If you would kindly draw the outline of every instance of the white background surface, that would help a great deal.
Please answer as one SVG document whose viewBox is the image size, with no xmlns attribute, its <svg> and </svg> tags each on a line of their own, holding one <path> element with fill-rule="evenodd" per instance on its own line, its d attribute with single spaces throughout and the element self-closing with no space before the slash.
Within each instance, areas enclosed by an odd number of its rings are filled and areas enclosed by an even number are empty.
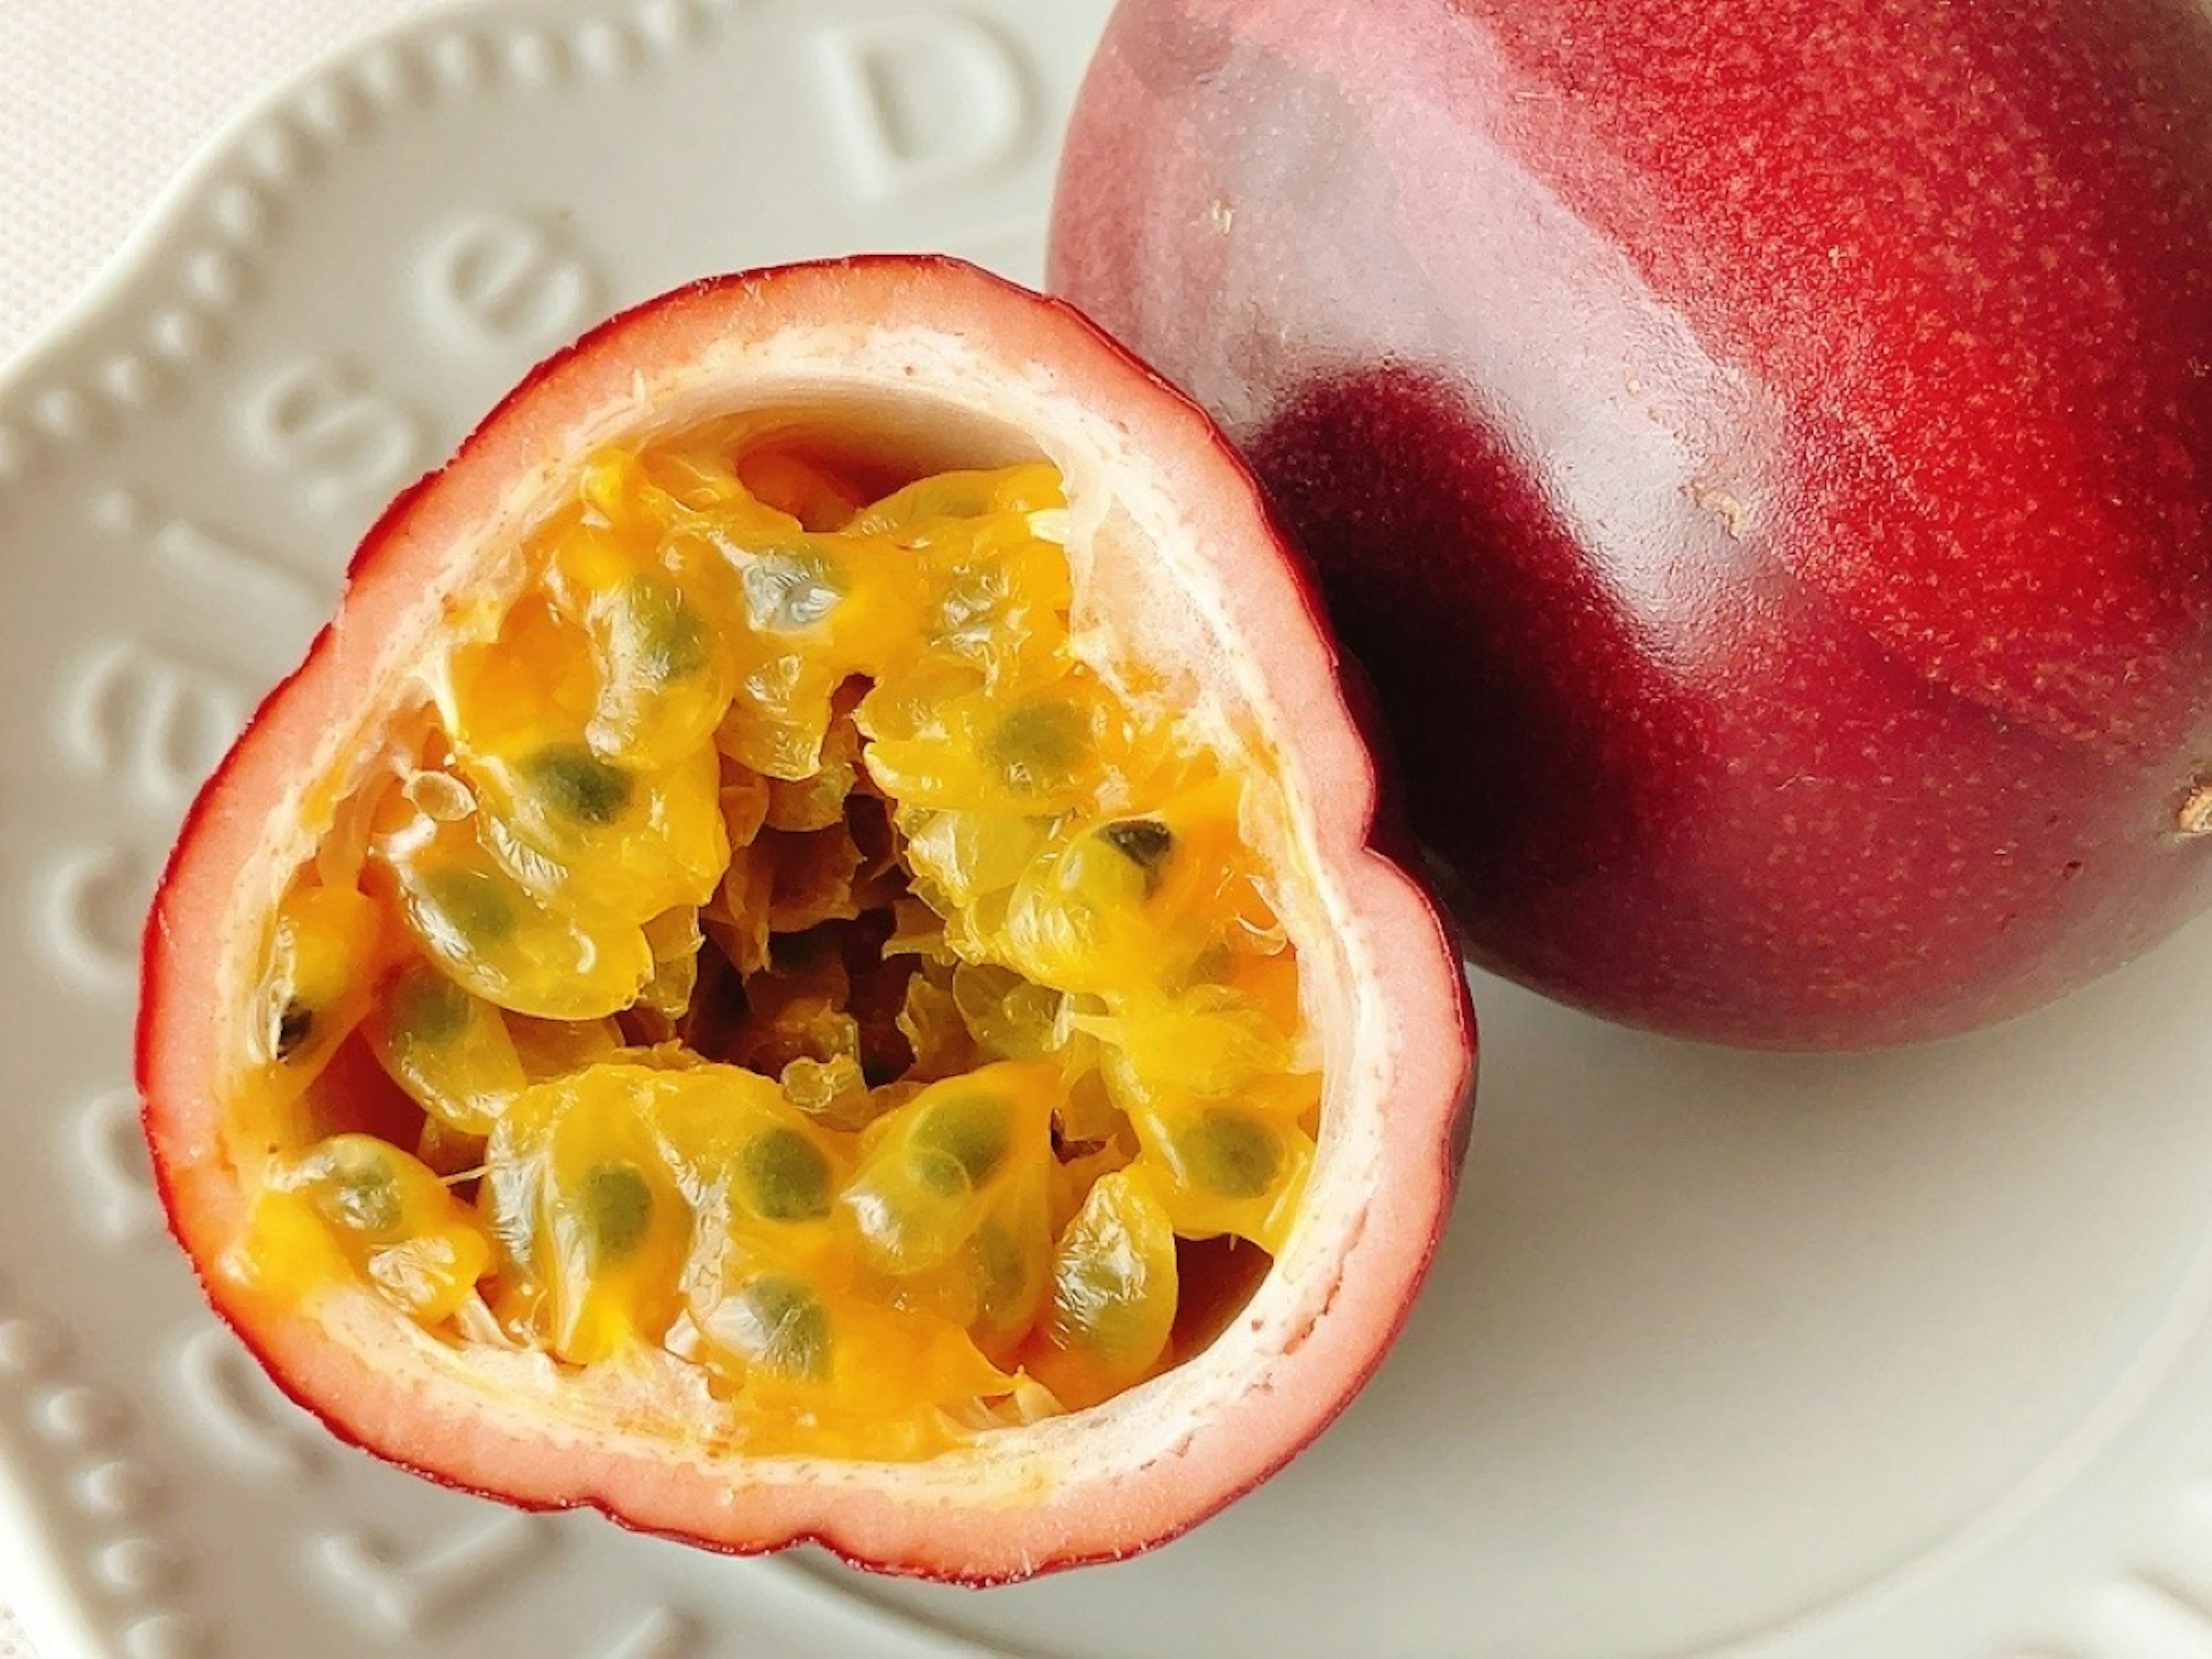
<svg viewBox="0 0 2212 1659">
<path fill-rule="evenodd" d="M 336 46 L 363 33 L 429 9 L 435 0 L 7 0 L 0 5 L 0 362 L 3 362 L 82 291 L 185 161 L 237 108 Z M 0 1561 L 0 1659 L 21 1659 L 30 1653 L 8 1607 L 7 1586 L 23 1569 Z"/>
<path fill-rule="evenodd" d="M 350 38 L 431 8 L 428 0 L 0 0 L 0 360 L 4 360 L 80 292 L 192 152 L 246 101 Z"/>
</svg>

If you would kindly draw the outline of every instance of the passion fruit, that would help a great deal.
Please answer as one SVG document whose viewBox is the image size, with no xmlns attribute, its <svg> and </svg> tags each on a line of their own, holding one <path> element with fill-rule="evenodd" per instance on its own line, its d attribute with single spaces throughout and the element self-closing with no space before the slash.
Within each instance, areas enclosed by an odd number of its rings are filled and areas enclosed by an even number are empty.
<svg viewBox="0 0 2212 1659">
<path fill-rule="evenodd" d="M 1450 1198 L 1472 1084 L 1473 1031 L 1455 952 L 1420 887 L 1374 848 L 1376 783 L 1319 618 L 1249 477 L 1206 419 L 1069 309 L 947 260 L 881 258 L 763 270 L 691 285 L 620 317 L 539 369 L 367 538 L 337 617 L 254 719 L 191 811 L 149 918 L 138 1048 L 146 1128 L 172 1222 L 214 1302 L 284 1388 L 343 1436 L 437 1480 L 532 1506 L 595 1505 L 627 1524 L 736 1552 L 815 1540 L 867 1566 L 981 1583 L 1133 1553 L 1193 1525 L 1291 1457 L 1358 1388 L 1407 1312 Z"/>
<path fill-rule="evenodd" d="M 1456 909 L 1485 963 L 1609 1017 L 1701 1038 L 1771 1047 L 1856 1047 L 1930 1038 L 2020 1012 L 2136 955 L 2212 896 L 2212 10 L 2191 0 L 1898 4 L 1890 0 L 1122 0 L 1077 105 L 1055 209 L 1048 280 L 1219 416 L 1320 568 L 1333 618 L 1373 675 L 1402 755 L 1413 827 L 1457 878 Z"/>
</svg>

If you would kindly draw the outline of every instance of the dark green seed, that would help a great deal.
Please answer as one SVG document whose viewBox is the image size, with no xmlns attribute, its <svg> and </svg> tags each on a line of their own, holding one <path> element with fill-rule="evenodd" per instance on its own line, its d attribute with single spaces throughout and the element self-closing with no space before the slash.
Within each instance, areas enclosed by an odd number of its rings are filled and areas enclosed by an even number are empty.
<svg viewBox="0 0 2212 1659">
<path fill-rule="evenodd" d="M 961 1162 L 947 1153 L 917 1146 L 909 1152 L 909 1167 L 921 1185 L 931 1192 L 945 1198 L 957 1198 L 965 1194 L 972 1185 Z"/>
<path fill-rule="evenodd" d="M 1012 711 L 996 725 L 983 744 L 984 757 L 999 770 L 1009 787 L 1018 793 L 1042 792 L 1063 780 L 1083 757 L 1091 733 L 1085 714 L 1073 704 L 1057 700 L 1028 703 Z"/>
<path fill-rule="evenodd" d="M 514 902 L 495 876 L 486 871 L 454 867 L 435 872 L 424 878 L 420 902 L 431 913 L 424 920 L 425 931 L 441 936 L 436 942 L 464 952 L 471 946 L 502 943 L 514 933 L 520 921 Z"/>
<path fill-rule="evenodd" d="M 276 1022 L 272 1048 L 276 1059 L 281 1061 L 290 1059 L 306 1045 L 314 1030 L 315 1015 L 313 1010 L 296 999 L 287 1001 Z"/>
<path fill-rule="evenodd" d="M 981 1187 L 1000 1166 L 1010 1151 L 1011 1137 L 1007 1108 L 1003 1103 L 987 1095 L 957 1097 L 937 1105 L 915 1129 L 912 1144 L 915 1150 L 938 1155 L 961 1168 L 971 1186 Z M 927 1180 L 934 1160 L 923 1160 L 918 1166 Z"/>
<path fill-rule="evenodd" d="M 649 684 L 665 685 L 694 676 L 706 666 L 710 658 L 705 622 L 673 584 L 647 577 L 631 582 L 624 591 L 623 624 L 629 667 Z"/>
<path fill-rule="evenodd" d="M 440 1046 L 460 1036 L 467 1030 L 471 1000 L 466 992 L 432 968 L 419 967 L 408 970 L 395 985 L 391 1001 L 391 1023 L 394 1032 L 410 1041 Z"/>
<path fill-rule="evenodd" d="M 795 1129 L 778 1127 L 757 1137 L 747 1145 L 740 1157 L 740 1167 L 754 1212 L 764 1218 L 779 1222 L 817 1219 L 829 1214 L 832 1199 L 830 1171 L 827 1158 L 813 1142 Z"/>
<path fill-rule="evenodd" d="M 1099 832 L 1104 840 L 1142 872 L 1146 896 L 1150 898 L 1158 890 L 1163 876 L 1163 867 L 1174 849 L 1174 835 L 1164 824 L 1149 819 L 1134 819 L 1108 824 Z"/>
<path fill-rule="evenodd" d="M 817 1379 L 829 1375 L 833 1337 L 828 1312 L 807 1285 L 778 1275 L 755 1279 L 726 1303 L 715 1324 L 718 1332 L 753 1362 L 789 1376 Z"/>
<path fill-rule="evenodd" d="M 597 1165 L 586 1174 L 578 1194 L 578 1205 L 583 1219 L 587 1257 L 594 1268 L 617 1263 L 636 1252 L 645 1240 L 653 1217 L 653 1196 L 642 1172 L 629 1163 Z"/>
<path fill-rule="evenodd" d="M 1203 1112 L 1179 1145 L 1186 1168 L 1197 1183 L 1231 1198 L 1256 1198 L 1267 1193 L 1283 1162 L 1279 1138 L 1268 1126 L 1244 1113 L 1214 1107 Z"/>
<path fill-rule="evenodd" d="M 562 816 L 583 823 L 603 826 L 616 823 L 631 800 L 634 781 L 630 774 L 599 758 L 586 745 L 562 744 L 540 749 L 522 762 L 520 769 L 531 788 Z"/>
</svg>

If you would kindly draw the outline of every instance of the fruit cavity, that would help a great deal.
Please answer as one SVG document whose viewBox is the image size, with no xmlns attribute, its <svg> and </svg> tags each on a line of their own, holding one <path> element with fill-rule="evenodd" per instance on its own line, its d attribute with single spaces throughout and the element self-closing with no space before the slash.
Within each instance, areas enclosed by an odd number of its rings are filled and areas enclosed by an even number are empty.
<svg viewBox="0 0 2212 1659">
<path fill-rule="evenodd" d="M 685 1366 L 712 1404 L 702 1434 L 752 1453 L 911 1457 L 1115 1395 L 1196 1351 L 1176 1319 L 1194 1273 L 1249 1289 L 1291 1233 L 1318 1129 L 1322 1079 L 1278 899 L 1299 872 L 1271 843 L 1260 793 L 1232 742 L 1075 631 L 1066 499 L 1050 465 L 933 473 L 890 489 L 825 455 L 763 446 L 726 420 L 596 453 L 565 500 L 514 548 L 511 591 L 466 611 L 389 724 L 387 753 L 352 782 L 264 928 L 254 1018 L 230 1054 L 226 1136 L 252 1195 L 250 1224 L 225 1269 L 303 1304 L 339 1283 L 365 1285 L 442 1342 L 536 1353 L 564 1368 Z"/>
</svg>

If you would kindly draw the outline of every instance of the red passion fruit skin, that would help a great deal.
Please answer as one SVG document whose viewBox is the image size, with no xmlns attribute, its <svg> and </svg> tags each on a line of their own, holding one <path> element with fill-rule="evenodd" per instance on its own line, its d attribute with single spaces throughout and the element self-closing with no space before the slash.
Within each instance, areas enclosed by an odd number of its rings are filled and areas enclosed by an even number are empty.
<svg viewBox="0 0 2212 1659">
<path fill-rule="evenodd" d="M 1451 1200 L 1473 1094 L 1474 1025 L 1455 950 L 1422 889 L 1375 848 L 1377 777 L 1340 687 L 1328 631 L 1246 471 L 1207 418 L 1071 309 L 945 258 L 879 257 L 755 271 L 696 283 L 618 316 L 535 370 L 438 470 L 396 501 L 356 553 L 338 614 L 262 708 L 192 806 L 147 922 L 137 1060 L 146 1131 L 168 1218 L 213 1303 L 285 1391 L 345 1439 L 441 1483 L 538 1510 L 593 1505 L 625 1526 L 734 1553 L 812 1541 L 870 1569 L 983 1585 L 1130 1554 L 1182 1533 L 1267 1477 L 1322 1430 L 1371 1372 L 1407 1314 Z M 553 1398 L 509 1399 L 358 1297 L 343 1313 L 262 1292 L 217 1265 L 242 1235 L 248 1194 L 222 1148 L 218 996 L 251 912 L 240 893 L 276 890 L 262 868 L 269 822 L 363 720 L 362 699 L 426 638 L 471 556 L 540 481 L 675 401 L 716 413 L 797 398 L 861 411 L 902 408 L 1067 459 L 1070 492 L 1108 490 L 1142 531 L 1174 544 L 1155 568 L 1118 568 L 1109 605 L 1127 629 L 1200 654 L 1255 714 L 1326 905 L 1333 938 L 1318 941 L 1345 1027 L 1323 1032 L 1333 1080 L 1304 1215 L 1266 1284 L 1213 1347 L 1148 1385 L 1042 1426 L 989 1431 L 954 1451 L 914 1463 L 743 1457 L 562 1416 Z"/>
<path fill-rule="evenodd" d="M 1862 1047 L 1941 1036 L 2026 1010 L 2130 958 L 2206 902 L 2212 827 L 2212 13 L 2196 0 L 2015 0 L 1985 6 L 1873 0 L 1123 0 L 1078 103 L 1055 210 L 1048 281 L 1207 406 L 1248 456 L 1319 570 L 1340 635 L 1371 672 L 1403 757 L 1413 827 L 1458 880 L 1453 899 L 1479 961 L 1606 1016 L 1707 1039 L 1771 1047 Z"/>
</svg>

